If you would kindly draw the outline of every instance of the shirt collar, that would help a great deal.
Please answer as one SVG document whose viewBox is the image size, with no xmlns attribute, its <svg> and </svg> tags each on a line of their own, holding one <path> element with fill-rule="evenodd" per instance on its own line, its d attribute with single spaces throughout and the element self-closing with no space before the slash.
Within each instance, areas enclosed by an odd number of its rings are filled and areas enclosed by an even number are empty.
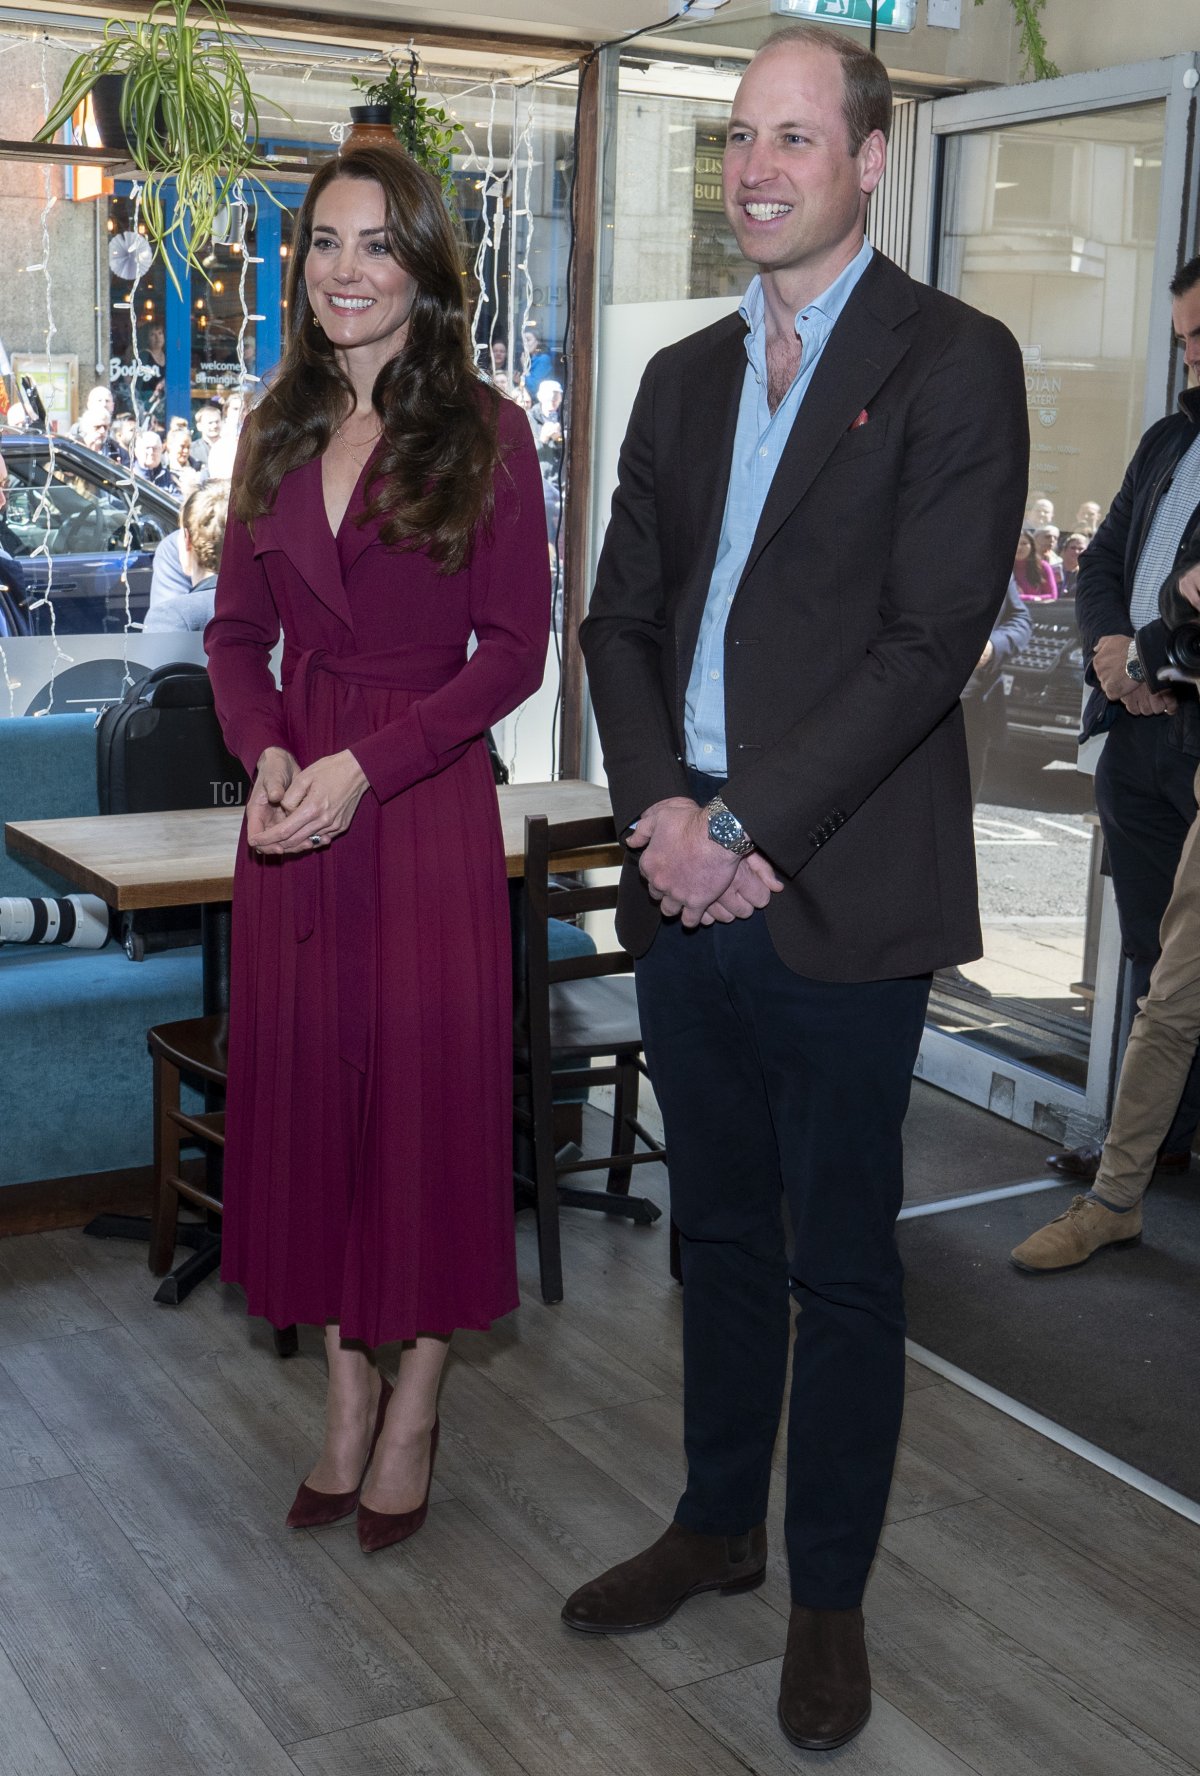
<svg viewBox="0 0 1200 1776">
<path fill-rule="evenodd" d="M 797 312 L 794 323 L 796 333 L 808 349 L 827 338 L 874 253 L 870 240 L 864 239 L 859 251 L 828 288 Z M 751 281 L 739 310 L 748 328 L 745 342 L 747 354 L 757 369 L 757 359 L 763 354 L 765 335 L 765 303 L 761 277 L 757 275 Z"/>
</svg>

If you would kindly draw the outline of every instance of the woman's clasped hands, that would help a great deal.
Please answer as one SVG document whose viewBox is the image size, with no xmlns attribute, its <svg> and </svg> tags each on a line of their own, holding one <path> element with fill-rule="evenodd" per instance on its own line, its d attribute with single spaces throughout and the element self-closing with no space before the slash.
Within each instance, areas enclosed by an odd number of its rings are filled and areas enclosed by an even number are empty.
<svg viewBox="0 0 1200 1776">
<path fill-rule="evenodd" d="M 360 800 L 370 783 L 350 750 L 321 758 L 302 770 L 291 752 L 273 746 L 262 753 L 247 805 L 246 828 L 248 844 L 263 856 L 295 855 L 326 846 L 348 828 Z"/>
</svg>

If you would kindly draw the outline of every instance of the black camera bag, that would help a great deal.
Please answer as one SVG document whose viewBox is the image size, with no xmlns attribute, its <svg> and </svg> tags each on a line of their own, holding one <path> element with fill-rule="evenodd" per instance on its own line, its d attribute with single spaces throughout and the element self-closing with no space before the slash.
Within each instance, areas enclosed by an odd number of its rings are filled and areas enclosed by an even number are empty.
<svg viewBox="0 0 1200 1776">
<path fill-rule="evenodd" d="M 97 723 L 97 785 L 101 814 L 145 813 L 187 808 L 242 806 L 250 785 L 241 763 L 226 749 L 215 711 L 211 684 L 204 665 L 175 661 L 147 673 L 128 687 L 121 701 L 104 710 Z M 121 914 L 121 939 L 132 960 L 140 960 L 148 950 L 180 947 L 199 942 L 199 908 L 193 907 L 156 909 Z"/>
</svg>

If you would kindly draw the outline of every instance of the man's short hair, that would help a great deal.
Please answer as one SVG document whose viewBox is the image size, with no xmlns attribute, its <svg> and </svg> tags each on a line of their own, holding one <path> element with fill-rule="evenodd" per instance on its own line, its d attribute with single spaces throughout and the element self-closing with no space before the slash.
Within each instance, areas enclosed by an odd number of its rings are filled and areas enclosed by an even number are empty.
<svg viewBox="0 0 1200 1776">
<path fill-rule="evenodd" d="M 1200 256 L 1195 256 L 1182 265 L 1168 286 L 1172 298 L 1181 297 L 1200 284 Z"/>
<path fill-rule="evenodd" d="M 868 136 L 878 129 L 886 140 L 890 135 L 893 106 L 892 88 L 885 66 L 874 53 L 852 38 L 817 24 L 799 23 L 779 28 L 768 38 L 757 53 L 794 43 L 829 51 L 840 58 L 843 78 L 843 111 L 852 155 L 857 153 Z"/>
</svg>

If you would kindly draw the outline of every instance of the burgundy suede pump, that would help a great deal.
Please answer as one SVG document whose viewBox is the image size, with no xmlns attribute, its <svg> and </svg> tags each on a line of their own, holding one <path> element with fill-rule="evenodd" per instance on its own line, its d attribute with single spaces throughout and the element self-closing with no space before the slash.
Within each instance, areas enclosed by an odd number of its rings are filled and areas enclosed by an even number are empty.
<svg viewBox="0 0 1200 1776">
<path fill-rule="evenodd" d="M 373 1553 L 410 1537 L 421 1528 L 426 1519 L 440 1429 L 440 1419 L 436 1417 L 431 1435 L 429 1476 L 424 1497 L 420 1505 L 411 1511 L 399 1513 L 377 1512 L 359 1502 L 357 1516 L 357 1532 L 360 1545 L 364 1553 Z"/>
<path fill-rule="evenodd" d="M 334 1494 L 317 1491 L 302 1481 L 286 1520 L 287 1526 L 293 1528 L 314 1528 L 329 1525 L 351 1514 L 358 1502 L 361 1486 L 383 1427 L 387 1409 L 393 1390 L 387 1379 L 381 1376 L 381 1390 L 373 1433 L 359 1485 L 352 1490 Z"/>
</svg>

